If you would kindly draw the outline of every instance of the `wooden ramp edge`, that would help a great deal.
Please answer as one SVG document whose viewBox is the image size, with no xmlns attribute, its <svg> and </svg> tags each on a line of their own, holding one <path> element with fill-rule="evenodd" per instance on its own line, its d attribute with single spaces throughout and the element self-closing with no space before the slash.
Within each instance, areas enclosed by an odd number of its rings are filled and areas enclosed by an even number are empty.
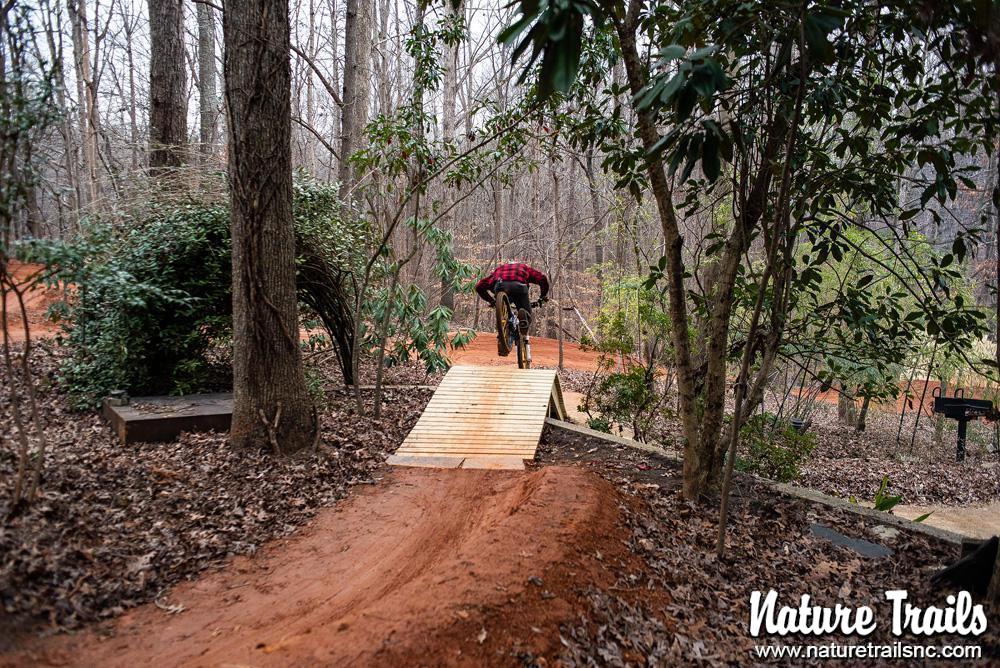
<svg viewBox="0 0 1000 668">
<path fill-rule="evenodd" d="M 453 366 L 442 380 L 424 411 L 396 453 L 387 459 L 392 465 L 446 468 L 507 469 L 524 470 L 524 460 L 533 460 L 547 417 L 565 420 L 566 412 L 557 372 L 553 370 L 533 369 L 525 370 L 509 367 Z"/>
</svg>

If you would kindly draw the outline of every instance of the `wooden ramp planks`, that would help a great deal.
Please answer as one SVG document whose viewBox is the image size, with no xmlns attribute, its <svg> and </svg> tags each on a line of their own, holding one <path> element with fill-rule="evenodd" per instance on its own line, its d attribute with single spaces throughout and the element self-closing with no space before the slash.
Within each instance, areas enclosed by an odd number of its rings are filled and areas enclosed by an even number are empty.
<svg viewBox="0 0 1000 668">
<path fill-rule="evenodd" d="M 554 370 L 525 370 L 509 367 L 454 366 L 447 373 L 416 424 L 395 454 L 387 460 L 393 465 L 450 468 L 524 469 L 523 460 L 534 458 L 546 417 L 565 419 L 566 413 L 557 374 Z"/>
</svg>

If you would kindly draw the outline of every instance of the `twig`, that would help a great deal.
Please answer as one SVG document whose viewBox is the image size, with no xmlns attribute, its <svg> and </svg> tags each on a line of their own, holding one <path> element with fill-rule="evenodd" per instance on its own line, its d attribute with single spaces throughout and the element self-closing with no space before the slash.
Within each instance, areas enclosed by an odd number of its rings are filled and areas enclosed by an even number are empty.
<svg viewBox="0 0 1000 668">
<path fill-rule="evenodd" d="M 278 401 L 276 410 L 273 422 L 269 422 L 263 408 L 258 409 L 259 415 L 262 422 L 267 430 L 269 440 L 275 453 L 279 455 L 283 454 L 277 439 L 277 432 L 280 422 L 282 411 L 282 402 Z"/>
</svg>

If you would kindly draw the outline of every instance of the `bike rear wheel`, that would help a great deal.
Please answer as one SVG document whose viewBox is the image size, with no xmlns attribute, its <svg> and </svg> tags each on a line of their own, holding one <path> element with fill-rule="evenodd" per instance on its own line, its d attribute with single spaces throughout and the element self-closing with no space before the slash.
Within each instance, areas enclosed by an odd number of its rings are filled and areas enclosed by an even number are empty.
<svg viewBox="0 0 1000 668">
<path fill-rule="evenodd" d="M 523 334 L 519 334 L 517 340 L 517 355 L 518 367 L 524 369 L 530 368 L 531 361 L 527 353 L 527 338 Z"/>
</svg>

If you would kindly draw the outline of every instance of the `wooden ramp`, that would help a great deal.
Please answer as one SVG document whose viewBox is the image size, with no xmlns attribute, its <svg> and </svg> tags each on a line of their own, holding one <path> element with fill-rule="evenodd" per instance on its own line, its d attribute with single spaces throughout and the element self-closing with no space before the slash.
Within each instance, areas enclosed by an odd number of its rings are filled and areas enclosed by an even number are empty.
<svg viewBox="0 0 1000 668">
<path fill-rule="evenodd" d="M 512 367 L 453 366 L 441 382 L 420 418 L 395 454 L 387 460 L 393 465 L 457 468 L 524 469 L 523 461 L 533 459 L 547 416 L 564 419 L 566 414 L 557 373 L 553 370 L 524 370 Z"/>
</svg>

